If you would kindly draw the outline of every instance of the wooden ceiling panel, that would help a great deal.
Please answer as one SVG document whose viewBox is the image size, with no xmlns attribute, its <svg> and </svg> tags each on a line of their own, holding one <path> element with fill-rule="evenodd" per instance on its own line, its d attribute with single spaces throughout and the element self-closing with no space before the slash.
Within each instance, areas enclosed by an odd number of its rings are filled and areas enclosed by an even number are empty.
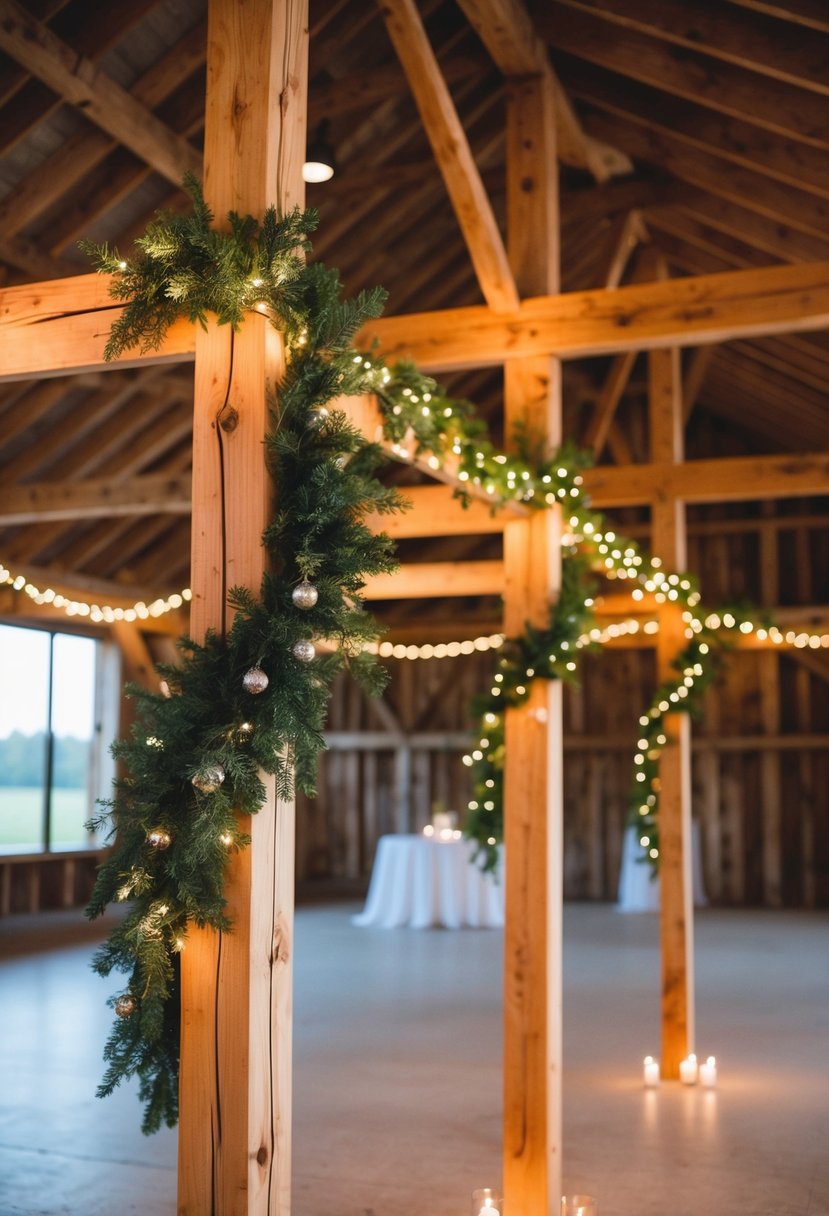
<svg viewBox="0 0 829 1216">
<path fill-rule="evenodd" d="M 510 74 L 520 68 L 553 73 L 564 98 L 560 136 L 563 291 L 585 291 L 619 281 L 633 249 L 650 244 L 664 255 L 674 276 L 829 260 L 829 14 L 823 0 L 527 0 L 528 21 L 518 0 L 414 0 L 444 81 L 491 211 L 491 237 L 504 233 L 505 98 Z M 82 236 L 128 247 L 158 209 L 188 206 L 179 184 L 184 167 L 199 167 L 204 102 L 205 0 L 31 0 L 0 0 L 0 12 L 30 31 L 49 62 L 29 60 L 7 32 L 0 45 L 0 275 L 7 284 L 64 276 L 86 267 L 75 243 Z M 362 0 L 311 0 L 310 131 L 325 119 L 340 162 L 334 179 L 307 192 L 322 217 L 314 254 L 339 268 L 348 291 L 380 283 L 389 290 L 389 315 L 480 303 L 473 265 L 412 96 L 375 3 Z M 180 473 L 189 467 L 191 373 L 162 366 L 0 386 L 0 487 Z M 821 332 L 728 343 L 685 358 L 686 376 L 696 400 L 688 433 L 695 457 L 712 455 L 719 440 L 733 452 L 824 450 L 828 444 L 829 334 Z M 136 518 L 36 518 L 0 527 L 0 559 L 73 571 L 84 578 L 179 586 L 188 581 L 189 520 L 160 511 Z M 631 355 L 566 363 L 566 419 L 594 441 L 601 421 L 601 460 L 625 462 L 645 448 L 641 389 Z M 499 439 L 503 411 L 501 371 L 496 367 L 442 377 L 474 400 Z M 488 561 L 494 555 L 471 536 L 417 544 L 418 559 Z M 54 72 L 67 50 L 76 65 L 94 64 L 104 83 L 87 101 Z M 497 600 L 431 601 L 427 612 L 495 619 Z M 585 152 L 609 146 L 630 173 L 598 186 L 587 171 L 598 167 Z M 422 619 L 422 605 L 405 601 L 381 610 L 396 623 Z M 418 481 L 412 470 L 397 466 L 389 480 Z"/>
</svg>

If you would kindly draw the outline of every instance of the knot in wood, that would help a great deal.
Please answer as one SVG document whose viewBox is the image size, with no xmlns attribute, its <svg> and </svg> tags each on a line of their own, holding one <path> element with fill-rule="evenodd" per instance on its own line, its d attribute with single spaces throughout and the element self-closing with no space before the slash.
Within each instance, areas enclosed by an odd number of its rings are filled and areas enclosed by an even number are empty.
<svg viewBox="0 0 829 1216">
<path fill-rule="evenodd" d="M 219 419 L 219 424 L 222 430 L 227 433 L 233 432 L 236 428 L 239 421 L 239 417 L 238 413 L 234 407 L 226 407 L 222 412 Z"/>
</svg>

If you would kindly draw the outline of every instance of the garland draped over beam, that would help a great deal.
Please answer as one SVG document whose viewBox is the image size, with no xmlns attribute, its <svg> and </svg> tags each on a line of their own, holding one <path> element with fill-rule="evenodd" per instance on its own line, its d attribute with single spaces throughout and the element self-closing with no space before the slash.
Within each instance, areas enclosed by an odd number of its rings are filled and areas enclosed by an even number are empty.
<svg viewBox="0 0 829 1216">
<path fill-rule="evenodd" d="M 226 636 L 210 632 L 202 644 L 183 638 L 178 666 L 161 667 L 162 694 L 131 688 L 139 711 L 130 737 L 113 746 L 125 772 L 89 829 L 118 832 L 114 851 L 100 869 L 88 914 L 99 917 L 109 903 L 127 902 L 130 909 L 95 956 L 94 967 L 103 976 L 116 969 L 128 975 L 126 990 L 111 1000 L 117 1016 L 105 1049 L 107 1068 L 98 1093 L 106 1096 L 126 1077 L 138 1075 L 145 1133 L 176 1122 L 179 1042 L 179 955 L 190 923 L 226 931 L 224 873 L 229 850 L 245 848 L 236 815 L 257 812 L 265 796 L 258 770 L 276 774 L 278 796 L 288 796 L 294 784 L 312 794 L 331 679 L 347 667 L 369 692 L 381 692 L 387 674 L 369 651 L 381 632 L 359 599 L 365 577 L 394 569 L 390 538 L 368 531 L 365 514 L 401 510 L 401 498 L 375 478 L 382 451 L 359 434 L 330 402 L 341 395 L 376 394 L 384 417 L 384 434 L 401 460 L 424 454 L 431 468 L 453 467 L 465 495 L 482 495 L 496 505 L 512 500 L 540 510 L 561 504 L 569 530 L 563 538 L 563 586 L 547 627 L 505 642 L 490 693 L 479 702 L 480 743 L 464 761 L 473 767 L 474 791 L 466 831 L 478 843 L 483 866 L 493 866 L 502 832 L 503 712 L 527 698 L 531 679 L 572 679 L 579 650 L 604 640 L 591 611 L 599 575 L 632 581 L 635 595 L 684 605 L 689 649 L 680 657 L 677 681 L 660 689 L 642 724 L 631 803 L 648 857 L 657 861 L 658 764 L 663 713 L 691 708 L 710 673 L 715 634 L 694 611 L 700 599 L 692 578 L 661 572 L 660 562 L 608 529 L 603 517 L 589 508 L 580 476 L 590 457 L 566 446 L 552 456 L 518 434 L 516 456 L 498 452 L 468 402 L 452 399 L 407 361 L 388 367 L 373 353 L 359 353 L 350 345 L 362 323 L 380 312 L 385 294 L 379 289 L 342 302 L 337 272 L 303 260 L 316 213 L 267 211 L 262 222 L 230 212 L 228 233 L 217 231 L 196 180 L 185 182 L 194 204 L 191 216 L 160 214 L 137 243 L 138 255 L 130 262 L 105 246 L 86 246 L 101 271 L 112 275 L 112 295 L 128 303 L 112 328 L 104 356 L 114 358 L 130 347 L 152 350 L 180 316 L 205 326 L 210 312 L 236 330 L 250 311 L 260 312 L 285 335 L 287 363 L 265 452 L 279 494 L 276 514 L 262 537 L 272 559 L 258 596 L 240 587 L 228 592 L 236 616 Z M 317 656 L 312 638 L 325 639 L 327 650 Z"/>
</svg>

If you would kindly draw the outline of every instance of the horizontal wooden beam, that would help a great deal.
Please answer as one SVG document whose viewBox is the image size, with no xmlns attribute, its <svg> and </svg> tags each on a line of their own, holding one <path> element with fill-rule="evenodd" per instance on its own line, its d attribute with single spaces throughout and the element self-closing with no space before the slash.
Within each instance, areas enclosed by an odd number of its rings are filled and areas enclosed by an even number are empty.
<svg viewBox="0 0 829 1216">
<path fill-rule="evenodd" d="M 0 502 L 0 525 L 7 526 L 50 521 L 64 521 L 80 519 L 98 519 L 159 514 L 189 515 L 191 508 L 190 475 L 170 476 L 161 474 L 140 476 L 123 480 L 109 478 L 73 482 L 66 481 L 15 486 L 6 489 Z"/>
<path fill-rule="evenodd" d="M 493 366 L 510 359 L 545 353 L 564 359 L 675 345 L 685 347 L 769 334 L 804 332 L 829 327 L 829 263 L 821 262 L 734 271 L 524 300 L 515 315 L 503 318 L 484 305 L 378 319 L 363 328 L 358 341 L 366 350 L 376 340 L 385 359 L 411 357 L 425 370 Z M 108 278 L 94 274 L 3 289 L 0 298 L 0 380 L 12 380 L 106 367 L 102 351 L 118 307 L 108 295 Z M 144 356 L 133 353 L 117 362 L 119 367 L 192 358 L 195 340 L 193 326 L 182 322 L 171 329 L 161 350 Z"/>
<path fill-rule="evenodd" d="M 395 573 L 370 577 L 360 595 L 370 601 L 421 598 L 421 599 L 490 595 L 501 595 L 503 588 L 503 563 L 496 560 L 461 562 L 428 562 L 403 565 Z"/>
<path fill-rule="evenodd" d="M 690 461 L 679 464 L 648 464 L 617 467 L 603 466 L 584 471 L 584 486 L 595 506 L 603 508 L 635 505 L 675 498 L 688 502 L 721 502 L 809 496 L 829 493 L 829 452 L 810 455 L 787 455 L 759 457 L 741 457 Z"/>
<path fill-rule="evenodd" d="M 112 363 L 105 362 L 103 354 L 112 324 L 122 309 L 109 295 L 110 276 L 93 273 L 22 285 L 0 290 L 0 380 L 38 379 L 72 372 L 141 366 L 157 363 L 193 361 L 195 346 L 195 327 L 187 321 L 172 326 L 159 352 L 144 354 L 134 351 Z"/>
<path fill-rule="evenodd" d="M 512 511 L 495 512 L 485 503 L 473 499 L 466 506 L 455 496 L 451 487 L 446 485 L 428 485 L 413 487 L 400 487 L 400 493 L 411 505 L 411 509 L 394 515 L 377 514 L 367 517 L 367 525 L 375 531 L 382 531 L 395 538 L 490 534 L 503 531 L 505 520 L 516 517 Z"/>
<path fill-rule="evenodd" d="M 602 466 L 584 471 L 584 483 L 593 505 L 600 508 L 644 504 L 673 495 L 690 502 L 717 502 L 811 496 L 829 493 L 829 453 L 809 455 L 791 455 L 713 459 L 661 465 Z M 105 517 L 110 518 L 162 514 L 187 516 L 191 511 L 190 475 L 151 474 L 119 480 L 115 478 L 34 484 L 10 487 L 0 502 L 0 526 L 4 526 Z M 490 504 L 474 499 L 464 506 L 450 485 L 438 484 L 399 488 L 410 509 L 394 515 L 377 514 L 367 517 L 368 526 L 398 539 L 437 536 L 482 535 L 502 532 L 507 520 L 515 518 L 515 503 L 495 511 Z M 800 517 L 768 520 L 712 522 L 708 530 L 745 531 L 804 526 Z"/>
<path fill-rule="evenodd" d="M 384 359 L 413 358 L 421 367 L 438 370 L 496 365 L 508 359 L 548 353 L 563 359 L 672 346 L 694 346 L 755 335 L 816 330 L 829 326 L 829 263 L 823 262 L 730 272 L 543 297 L 525 300 L 514 317 L 497 317 L 484 307 L 470 307 L 381 319 L 363 328 L 359 343 L 368 349 L 375 340 Z"/>
</svg>

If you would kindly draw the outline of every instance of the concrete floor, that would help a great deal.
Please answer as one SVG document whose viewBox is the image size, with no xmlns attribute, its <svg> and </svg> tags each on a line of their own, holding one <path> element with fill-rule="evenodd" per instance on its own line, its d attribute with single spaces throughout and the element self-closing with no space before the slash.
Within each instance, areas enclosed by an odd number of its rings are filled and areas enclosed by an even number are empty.
<svg viewBox="0 0 829 1216">
<path fill-rule="evenodd" d="M 657 918 L 649 914 L 624 916 L 609 907 L 581 905 L 566 910 L 565 1187 L 597 1196 L 601 1216 L 829 1216 L 829 914 L 704 911 L 697 920 L 698 1050 L 720 1060 L 722 1080 L 716 1093 L 664 1084 L 657 1093 L 640 1088 L 641 1058 L 658 1050 Z M 500 1148 L 500 933 L 355 929 L 348 920 L 354 904 L 300 909 L 296 925 L 295 1216 L 468 1216 L 471 1189 L 498 1183 Z M 36 920 L 0 920 L 0 1216 L 174 1216 L 176 1133 L 141 1137 L 137 1101 L 128 1089 L 101 1103 L 93 1097 L 109 1015 L 103 1000 L 110 987 L 88 971 L 94 928 L 64 913 Z"/>
</svg>

